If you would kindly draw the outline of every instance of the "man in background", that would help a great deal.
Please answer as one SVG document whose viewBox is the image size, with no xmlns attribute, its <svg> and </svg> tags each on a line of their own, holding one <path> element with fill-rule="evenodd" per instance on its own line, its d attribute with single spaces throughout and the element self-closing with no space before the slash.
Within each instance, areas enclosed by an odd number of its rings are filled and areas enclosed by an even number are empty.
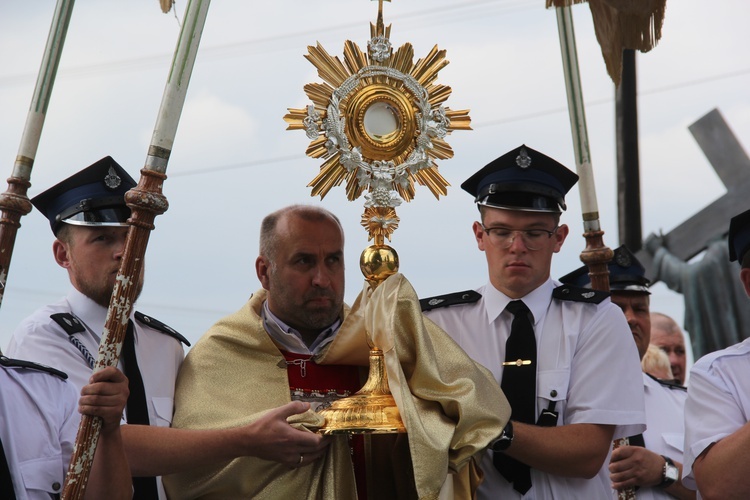
<svg viewBox="0 0 750 500">
<path fill-rule="evenodd" d="M 651 343 L 659 347 L 668 355 L 673 376 L 676 382 L 681 385 L 685 385 L 686 369 L 686 352 L 684 336 L 682 331 L 676 321 L 667 315 L 657 312 L 651 312 Z"/>
<path fill-rule="evenodd" d="M 748 419 L 750 412 L 750 338 L 723 350 L 708 354 L 697 361 L 691 370 L 687 401 L 685 407 L 685 459 L 684 482 L 689 486 L 697 488 L 702 498 L 740 499 L 750 497 L 750 426 Z M 738 261 L 741 265 L 739 278 L 747 295 L 750 296 L 750 209 L 732 218 L 729 227 L 729 255 L 731 261 Z"/>
<path fill-rule="evenodd" d="M 683 456 L 682 442 L 684 437 L 683 409 L 687 394 L 685 388 L 670 381 L 659 380 L 646 373 L 638 375 L 642 380 L 645 403 L 647 429 L 641 434 L 630 436 L 628 446 L 618 446 L 612 453 L 609 468 L 613 489 L 637 488 L 636 498 L 673 498 L 690 499 L 695 498 L 695 494 L 683 486 L 680 480 Z M 611 301 L 622 309 L 640 357 L 644 357 L 650 344 L 651 324 L 649 280 L 645 276 L 645 269 L 626 246 L 615 249 L 613 258 L 608 265 Z M 584 266 L 561 278 L 562 282 L 591 287 L 588 269 Z"/>
</svg>

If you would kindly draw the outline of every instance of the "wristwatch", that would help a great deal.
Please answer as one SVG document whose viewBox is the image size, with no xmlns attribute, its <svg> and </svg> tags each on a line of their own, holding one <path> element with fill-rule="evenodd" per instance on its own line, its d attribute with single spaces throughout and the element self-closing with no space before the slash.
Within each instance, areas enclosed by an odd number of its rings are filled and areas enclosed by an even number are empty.
<svg viewBox="0 0 750 500">
<path fill-rule="evenodd" d="M 663 488 L 669 487 L 676 482 L 679 478 L 679 469 L 675 465 L 673 461 L 669 457 L 662 455 L 662 457 L 665 461 L 665 462 L 662 474 L 662 481 L 658 485 L 658 487 Z"/>
<path fill-rule="evenodd" d="M 507 423 L 500 436 L 490 443 L 489 448 L 494 451 L 497 452 L 506 450 L 511 444 L 513 440 L 513 427 L 510 419 Z"/>
</svg>

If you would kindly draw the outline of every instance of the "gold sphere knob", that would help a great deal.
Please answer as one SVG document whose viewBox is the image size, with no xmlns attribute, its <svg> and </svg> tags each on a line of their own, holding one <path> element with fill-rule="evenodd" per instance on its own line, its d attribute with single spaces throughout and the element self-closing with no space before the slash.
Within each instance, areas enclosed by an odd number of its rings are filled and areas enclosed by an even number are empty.
<svg viewBox="0 0 750 500">
<path fill-rule="evenodd" d="M 398 272 L 399 264 L 399 260 L 397 252 L 391 247 L 387 245 L 371 245 L 362 252 L 360 259 L 360 268 L 366 280 L 380 282 L 384 280 L 388 277 Z"/>
</svg>

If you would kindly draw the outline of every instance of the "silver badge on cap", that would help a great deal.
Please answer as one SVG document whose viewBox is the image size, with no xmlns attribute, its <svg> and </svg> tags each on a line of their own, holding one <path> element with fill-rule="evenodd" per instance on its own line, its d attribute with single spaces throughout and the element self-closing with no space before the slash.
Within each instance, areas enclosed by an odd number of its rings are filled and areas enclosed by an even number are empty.
<svg viewBox="0 0 750 500">
<path fill-rule="evenodd" d="M 104 182 L 106 187 L 110 189 L 115 189 L 120 186 L 121 182 L 121 178 L 117 174 L 114 168 L 110 166 L 108 173 L 105 177 Z"/>
<path fill-rule="evenodd" d="M 525 148 L 521 148 L 520 152 L 516 159 L 516 162 L 518 166 L 524 169 L 529 167 L 532 161 Z"/>
<path fill-rule="evenodd" d="M 632 262 L 629 255 L 624 252 L 618 252 L 615 256 L 615 263 L 621 267 L 626 268 L 631 266 Z"/>
</svg>

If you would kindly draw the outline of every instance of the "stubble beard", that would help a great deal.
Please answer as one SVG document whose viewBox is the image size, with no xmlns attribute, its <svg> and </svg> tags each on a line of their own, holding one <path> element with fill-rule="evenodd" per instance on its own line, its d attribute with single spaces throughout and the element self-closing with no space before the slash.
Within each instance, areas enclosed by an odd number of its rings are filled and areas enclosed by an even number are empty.
<svg viewBox="0 0 750 500">
<path fill-rule="evenodd" d="M 322 330 L 334 323 L 339 316 L 341 310 L 342 304 L 331 291 L 318 291 L 308 294 L 304 297 L 302 303 L 297 307 L 293 309 L 297 311 L 296 320 L 301 328 L 309 330 Z M 312 308 L 306 305 L 307 301 L 311 299 L 325 297 L 331 301 L 331 306 L 323 308 Z"/>
<path fill-rule="evenodd" d="M 322 330 L 332 325 L 338 318 L 343 306 L 343 298 L 338 298 L 333 290 L 316 289 L 304 295 L 299 303 L 293 303 L 287 298 L 294 295 L 286 292 L 291 288 L 281 280 L 276 279 L 272 272 L 270 279 L 272 292 L 277 311 L 271 311 L 279 317 L 282 321 L 298 330 Z M 331 303 L 330 307 L 320 308 L 311 308 L 306 303 L 310 300 L 322 297 L 328 298 Z"/>
<path fill-rule="evenodd" d="M 301 312 L 306 325 L 309 325 L 309 329 L 320 330 L 328 327 L 335 322 L 338 317 L 341 310 L 341 305 L 336 305 L 336 301 L 333 299 L 331 308 L 320 310 L 302 309 Z"/>
<path fill-rule="evenodd" d="M 78 280 L 78 288 L 80 292 L 99 305 L 103 307 L 108 308 L 110 304 L 112 295 L 114 288 L 114 284 L 107 283 L 99 284 Z M 143 286 L 143 281 L 139 280 L 135 296 L 132 302 L 135 303 L 141 294 Z"/>
</svg>

